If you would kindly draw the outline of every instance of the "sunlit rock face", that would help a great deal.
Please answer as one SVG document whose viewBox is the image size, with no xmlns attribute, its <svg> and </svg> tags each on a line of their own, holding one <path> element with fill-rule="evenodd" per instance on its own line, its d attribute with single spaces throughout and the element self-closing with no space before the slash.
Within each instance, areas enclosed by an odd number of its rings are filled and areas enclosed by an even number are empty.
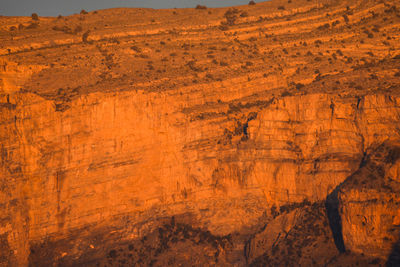
<svg viewBox="0 0 400 267">
<path fill-rule="evenodd" d="M 317 265 L 340 266 L 396 264 L 398 259 L 400 174 L 398 156 L 400 137 L 400 59 L 398 36 L 399 11 L 395 3 L 323 1 L 318 3 L 306 1 L 272 1 L 233 8 L 166 10 L 134 9 L 112 9 L 58 18 L 0 17 L 0 266 L 112 266 L 187 265 L 242 266 Z"/>
<path fill-rule="evenodd" d="M 400 148 L 399 143 L 386 142 L 376 148 L 372 154 L 366 158 L 359 170 L 346 180 L 339 193 L 340 209 L 342 220 L 344 244 L 350 250 L 386 258 L 393 252 L 396 242 L 398 242 L 400 233 L 400 203 L 399 194 L 400 190 L 399 177 L 398 173 L 400 164 Z"/>
</svg>

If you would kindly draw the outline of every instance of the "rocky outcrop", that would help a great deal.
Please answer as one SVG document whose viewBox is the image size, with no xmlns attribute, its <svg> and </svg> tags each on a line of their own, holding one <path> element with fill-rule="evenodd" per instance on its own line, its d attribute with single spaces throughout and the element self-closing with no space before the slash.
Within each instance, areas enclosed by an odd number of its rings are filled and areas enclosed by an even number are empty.
<svg viewBox="0 0 400 267">
<path fill-rule="evenodd" d="M 396 253 L 397 249 L 395 245 L 398 242 L 400 234 L 400 182 L 399 178 L 400 154 L 400 144 L 387 141 L 373 150 L 371 154 L 364 159 L 359 170 L 346 180 L 341 187 L 338 195 L 339 201 L 340 213 L 343 230 L 343 239 L 346 248 L 352 251 L 387 259 L 392 253 Z"/>
</svg>

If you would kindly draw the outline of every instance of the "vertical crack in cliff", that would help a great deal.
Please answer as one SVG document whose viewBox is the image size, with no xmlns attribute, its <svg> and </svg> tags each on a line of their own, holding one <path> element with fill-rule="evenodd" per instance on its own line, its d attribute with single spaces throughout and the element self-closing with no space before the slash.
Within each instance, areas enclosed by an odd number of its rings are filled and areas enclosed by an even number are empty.
<svg viewBox="0 0 400 267">
<path fill-rule="evenodd" d="M 335 244 L 339 252 L 343 253 L 344 251 L 345 253 L 345 247 L 343 238 L 342 229 L 341 218 L 339 212 L 339 202 L 338 198 L 339 186 L 333 190 L 333 192 L 328 195 L 326 199 L 325 206 L 329 223 L 331 229 Z"/>
</svg>

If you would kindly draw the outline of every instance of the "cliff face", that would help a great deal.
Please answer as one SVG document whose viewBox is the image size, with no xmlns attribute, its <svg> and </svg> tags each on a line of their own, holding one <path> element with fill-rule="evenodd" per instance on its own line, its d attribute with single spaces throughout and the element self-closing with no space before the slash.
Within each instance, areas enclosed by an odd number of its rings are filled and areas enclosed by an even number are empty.
<svg viewBox="0 0 400 267">
<path fill-rule="evenodd" d="M 398 52 L 397 34 L 398 11 L 394 5 L 371 2 L 316 6 L 306 1 L 281 12 L 280 2 L 274 1 L 236 9 L 186 10 L 116 9 L 58 19 L 41 17 L 37 27 L 32 29 L 8 30 L 14 25 L 32 23 L 26 18 L 4 18 L 1 35 L 3 46 L 0 101 L 0 264 L 30 266 L 115 264 L 164 265 L 215 263 L 219 265 L 276 264 L 286 260 L 287 264 L 346 264 L 358 263 L 379 264 L 391 256 L 398 238 L 399 212 L 399 171 L 397 143 L 400 139 L 399 57 L 389 54 Z M 379 24 L 374 37 L 349 34 L 356 29 Z M 318 233 L 313 233 L 304 221 L 318 223 Z M 275 255 L 287 255 L 294 245 L 300 253 L 286 257 Z M 69 32 L 78 26 L 84 26 L 82 32 Z M 345 248 L 356 254 L 340 254 Z M 230 16 L 235 16 L 234 23 L 228 24 Z M 339 39 L 330 38 L 337 33 L 342 34 Z M 375 55 L 368 54 L 373 47 Z"/>
<path fill-rule="evenodd" d="M 339 198 L 340 214 L 342 218 L 343 234 L 344 244 L 349 249 L 361 253 L 366 253 L 384 258 L 388 258 L 390 254 L 395 252 L 394 249 L 395 243 L 399 241 L 400 228 L 399 173 L 398 175 L 400 152 L 398 143 L 385 142 L 385 143 L 377 147 L 370 156 L 363 161 L 362 167 L 350 177 L 346 181 L 341 187 L 339 194 Z"/>
</svg>

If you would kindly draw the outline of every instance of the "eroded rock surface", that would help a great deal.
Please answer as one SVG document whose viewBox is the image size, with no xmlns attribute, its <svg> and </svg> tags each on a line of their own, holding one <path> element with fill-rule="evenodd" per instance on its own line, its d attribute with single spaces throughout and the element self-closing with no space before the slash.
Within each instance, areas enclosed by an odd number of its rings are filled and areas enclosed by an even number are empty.
<svg viewBox="0 0 400 267">
<path fill-rule="evenodd" d="M 0 17 L 0 264 L 13 266 L 132 265 L 192 265 L 245 266 L 251 264 L 282 265 L 286 264 L 322 265 L 383 264 L 387 259 L 395 263 L 398 258 L 398 199 L 399 167 L 397 161 L 387 162 L 376 154 L 382 146 L 383 155 L 395 150 L 400 139 L 400 66 L 399 35 L 400 11 L 396 1 L 296 1 L 292 3 L 277 0 L 232 8 L 159 10 L 143 9 L 114 9 L 56 18 L 42 17 L 37 22 L 25 17 Z"/>
</svg>

